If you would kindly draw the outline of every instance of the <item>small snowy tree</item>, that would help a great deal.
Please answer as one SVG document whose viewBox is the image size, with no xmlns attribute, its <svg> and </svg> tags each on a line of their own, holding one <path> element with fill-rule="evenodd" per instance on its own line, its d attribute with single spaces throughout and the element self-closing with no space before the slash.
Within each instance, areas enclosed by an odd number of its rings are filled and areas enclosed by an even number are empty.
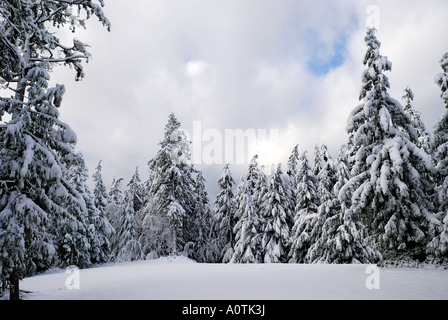
<svg viewBox="0 0 448 320">
<path fill-rule="evenodd" d="M 258 201 L 259 198 L 254 195 L 256 191 L 257 182 L 260 182 L 260 169 L 258 166 L 258 155 L 254 155 L 248 166 L 247 174 L 241 177 L 236 190 L 235 199 L 236 210 L 235 213 L 235 221 L 238 222 L 243 215 L 246 208 L 246 194 L 250 195 L 251 201 L 254 206 L 257 215 L 259 215 L 259 208 L 261 204 Z M 234 236 L 239 232 L 239 228 L 241 224 L 236 223 L 233 230 Z"/>
<path fill-rule="evenodd" d="M 264 250 L 264 256 L 263 261 L 266 263 L 271 263 L 286 262 L 289 250 L 290 230 L 289 222 L 292 218 L 293 214 L 290 209 L 290 201 L 284 185 L 283 174 L 280 163 L 276 169 L 272 168 L 272 172 L 268 181 L 268 189 L 263 198 L 263 213 L 262 240 L 262 246 Z"/>
<path fill-rule="evenodd" d="M 262 236 L 260 232 L 261 222 L 253 202 L 250 189 L 246 183 L 242 188 L 241 201 L 242 215 L 241 217 L 235 226 L 236 234 L 235 239 L 236 243 L 235 243 L 233 256 L 231 257 L 230 262 L 235 263 L 258 263 L 263 262 L 262 257 L 263 248 L 262 247 Z"/>
<path fill-rule="evenodd" d="M 292 205 L 291 210 L 295 210 L 295 207 L 297 203 L 296 195 L 295 192 L 297 188 L 296 178 L 298 170 L 299 162 L 299 157 L 300 157 L 298 149 L 298 145 L 296 145 L 293 149 L 287 163 L 287 176 L 289 177 L 290 183 L 289 182 L 291 193 L 291 203 Z"/>
<path fill-rule="evenodd" d="M 131 180 L 124 194 L 124 198 L 119 212 L 118 221 L 118 225 L 116 231 L 116 245 L 115 249 L 116 255 L 116 260 L 120 262 L 125 261 L 144 260 L 144 254 L 140 243 L 138 240 L 139 236 L 138 232 L 139 228 L 136 218 L 136 214 L 134 209 L 135 205 L 135 195 L 133 187 L 133 180 Z"/>
<path fill-rule="evenodd" d="M 214 202 L 213 216 L 214 230 L 216 234 L 215 249 L 216 261 L 221 262 L 228 262 L 232 257 L 234 251 L 235 241 L 235 237 L 233 230 L 236 223 L 235 218 L 235 213 L 234 190 L 235 182 L 233 178 L 228 164 L 226 164 L 223 169 L 222 175 L 218 180 L 219 191 Z"/>
<path fill-rule="evenodd" d="M 194 248 L 192 256 L 196 261 L 203 262 L 207 262 L 208 260 L 209 250 L 211 250 L 210 244 L 211 238 L 210 232 L 212 227 L 211 224 L 212 220 L 211 215 L 211 211 L 208 196 L 205 185 L 205 180 L 201 171 L 197 171 L 195 180 L 194 193 L 196 198 L 193 218 L 191 222 L 191 226 L 194 230 L 193 233 L 197 235 L 194 244 Z"/>
<path fill-rule="evenodd" d="M 94 190 L 93 190 L 95 198 L 94 201 L 95 201 L 95 205 L 100 211 L 102 215 L 105 215 L 108 202 L 108 196 L 107 191 L 102 178 L 102 161 L 99 161 L 94 173 L 92 176 L 94 183 Z"/>
<path fill-rule="evenodd" d="M 313 221 L 317 216 L 317 211 L 320 203 L 317 191 L 317 180 L 310 166 L 305 152 L 301 154 L 297 178 L 297 189 L 296 193 L 297 203 L 294 218 L 294 224 L 291 233 L 291 247 L 288 255 L 290 263 L 301 263 L 305 262 L 305 258 L 308 250 L 311 245 L 310 238 L 310 234 L 312 231 L 312 225 Z"/>
<path fill-rule="evenodd" d="M 320 153 L 323 164 L 322 168 L 317 177 L 318 185 L 317 193 L 320 199 L 320 204 L 315 218 L 311 220 L 311 231 L 309 234 L 309 240 L 311 245 L 307 252 L 305 259 L 306 262 L 318 262 L 326 259 L 326 247 L 329 235 L 337 225 L 332 218 L 340 212 L 340 207 L 334 195 L 333 190 L 337 178 L 333 160 L 329 154 L 326 146 L 322 145 L 320 149 Z"/>
</svg>

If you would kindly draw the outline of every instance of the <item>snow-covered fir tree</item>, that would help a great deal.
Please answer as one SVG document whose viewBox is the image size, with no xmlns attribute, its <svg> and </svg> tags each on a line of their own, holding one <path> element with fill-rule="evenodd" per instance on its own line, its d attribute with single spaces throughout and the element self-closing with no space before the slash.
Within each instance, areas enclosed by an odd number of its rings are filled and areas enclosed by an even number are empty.
<svg viewBox="0 0 448 320">
<path fill-rule="evenodd" d="M 267 191 L 263 198 L 262 224 L 261 229 L 262 234 L 263 260 L 266 263 L 270 263 L 287 262 L 287 256 L 289 252 L 290 244 L 290 221 L 292 221 L 293 212 L 290 209 L 290 199 L 285 187 L 285 182 L 280 163 L 276 168 L 272 167 L 272 172 L 268 180 L 268 186 Z"/>
<path fill-rule="evenodd" d="M 296 195 L 297 203 L 294 215 L 294 224 L 290 234 L 291 238 L 291 245 L 289 255 L 288 253 L 289 262 L 296 263 L 301 263 L 305 262 L 305 258 L 308 250 L 312 243 L 310 241 L 310 234 L 312 231 L 312 221 L 316 218 L 319 205 L 320 205 L 319 197 L 317 191 L 317 180 L 309 164 L 306 151 L 300 156 L 299 166 L 296 180 L 297 186 Z"/>
<path fill-rule="evenodd" d="M 439 223 L 435 222 L 435 234 L 428 246 L 428 252 L 438 258 L 448 258 L 448 159 L 448 73 L 448 52 L 443 55 L 440 62 L 443 72 L 439 74 L 435 77 L 435 83 L 441 88 L 441 97 L 445 105 L 445 109 L 435 126 L 431 145 L 436 163 L 437 173 L 435 176 L 435 181 L 437 185 L 437 203 L 438 205 L 437 216 Z"/>
<path fill-rule="evenodd" d="M 350 177 L 346 164 L 347 160 L 344 145 L 340 151 L 336 167 L 329 154 L 326 158 L 327 162 L 317 177 L 319 182 L 318 193 L 320 195 L 321 205 L 319 206 L 317 219 L 314 220 L 314 226 L 310 237 L 315 240 L 309 249 L 305 261 L 313 263 L 371 263 L 376 262 L 381 259 L 380 254 L 372 249 L 364 243 L 361 233 L 363 227 L 355 217 L 346 212 L 346 207 L 349 202 L 341 202 L 337 196 L 342 186 L 346 184 Z M 348 199 L 342 197 L 343 201 Z"/>
<path fill-rule="evenodd" d="M 139 238 L 139 232 L 138 234 L 139 226 L 136 218 L 135 205 L 136 196 L 135 193 L 135 179 L 130 179 L 132 180 L 128 183 L 128 187 L 124 194 L 124 197 L 118 212 L 118 224 L 116 230 L 115 252 L 116 260 L 120 262 L 129 261 L 141 260 L 145 258 Z"/>
<path fill-rule="evenodd" d="M 101 159 L 98 163 L 94 173 L 92 176 L 94 184 L 94 188 L 93 190 L 95 198 L 94 200 L 95 204 L 95 205 L 100 211 L 102 215 L 106 215 L 106 210 L 108 203 L 108 195 L 106 187 L 104 184 L 102 176 L 102 162 Z"/>
<path fill-rule="evenodd" d="M 255 190 L 257 190 L 257 184 L 260 180 L 260 169 L 258 165 L 258 155 L 254 155 L 249 164 L 247 174 L 241 177 L 236 189 L 235 198 L 236 211 L 235 212 L 235 220 L 238 221 L 240 220 L 245 210 L 245 194 L 249 194 L 252 202 L 258 215 L 259 215 L 258 208 L 260 205 L 258 201 L 259 197 L 254 196 Z M 238 232 L 238 228 L 241 224 L 236 224 L 233 230 L 235 236 Z"/>
<path fill-rule="evenodd" d="M 240 200 L 239 207 L 241 211 L 241 217 L 236 224 L 234 228 L 236 232 L 234 250 L 230 262 L 235 263 L 258 263 L 263 262 L 263 258 L 262 235 L 260 231 L 262 222 L 253 202 L 252 192 L 248 181 L 245 181 L 241 188 Z"/>
<path fill-rule="evenodd" d="M 187 251 L 195 246 L 198 236 L 197 229 L 191 226 L 195 218 L 195 214 L 196 198 L 194 192 L 194 178 L 195 170 L 190 162 L 190 144 L 184 131 L 180 129 L 180 123 L 177 119 L 174 114 L 170 114 L 168 121 L 165 127 L 164 137 L 160 144 L 160 148 L 154 158 L 150 160 L 148 164 L 151 172 L 153 172 L 153 178 L 150 191 L 148 195 L 151 199 L 145 207 L 144 217 L 143 220 L 148 222 L 154 220 L 147 215 L 160 215 L 156 220 L 161 223 L 161 227 L 165 226 L 167 218 L 171 229 L 170 234 L 172 235 L 170 252 L 162 252 L 154 253 L 154 255 L 165 255 L 171 253 Z M 149 240 L 150 236 L 148 233 L 145 238 Z M 147 228 L 152 229 L 149 225 L 144 224 Z M 144 228 L 143 233 L 149 231 Z M 143 246 L 147 247 L 147 243 L 143 243 Z"/>
<path fill-rule="evenodd" d="M 298 145 L 296 145 L 293 149 L 287 163 L 287 177 L 288 175 L 290 181 L 291 203 L 292 207 L 291 208 L 294 212 L 297 202 L 296 196 L 295 192 L 297 188 L 296 178 L 298 170 L 299 163 L 299 159 L 300 157 L 298 149 Z"/>
<path fill-rule="evenodd" d="M 194 190 L 194 194 L 196 198 L 195 204 L 194 215 L 192 222 L 192 228 L 197 229 L 192 233 L 197 234 L 192 256 L 197 262 L 206 262 L 213 261 L 213 258 L 209 255 L 212 249 L 211 243 L 212 237 L 211 233 L 212 223 L 212 215 L 207 191 L 205 185 L 205 179 L 201 171 L 197 171 L 195 181 Z"/>
<path fill-rule="evenodd" d="M 109 189 L 108 198 L 108 203 L 106 207 L 106 216 L 111 225 L 115 232 L 111 233 L 109 237 L 109 241 L 111 244 L 111 248 L 113 255 L 112 259 L 116 257 L 116 251 L 118 239 L 117 231 L 119 227 L 120 221 L 119 223 L 120 216 L 122 212 L 122 206 L 124 198 L 122 187 L 123 178 L 119 178 L 117 179 L 113 178 L 111 185 Z"/>
<path fill-rule="evenodd" d="M 90 58 L 86 44 L 74 38 L 72 44 L 64 44 L 58 36 L 58 30 L 68 28 L 74 33 L 79 26 L 85 26 L 85 19 L 95 15 L 109 29 L 109 22 L 103 13 L 100 5 L 90 0 L 75 3 L 70 1 L 3 1 L 0 5 L 0 48 L 1 54 L 0 81 L 4 87 L 12 90 L 12 96 L 6 94 L 0 98 L 0 117 L 10 118 L 0 136 L 0 178 L 3 182 L 0 210 L 0 262 L 2 266 L 1 279 L 10 283 L 12 299 L 19 299 L 18 283 L 20 279 L 38 269 L 47 269 L 55 251 L 51 238 L 51 223 L 70 216 L 67 208 L 82 200 L 65 179 L 67 158 L 73 156 L 76 137 L 73 131 L 59 119 L 59 112 L 65 87 L 59 84 L 49 88 L 50 71 L 55 63 L 73 67 L 76 71 L 76 80 L 82 79 L 83 75 L 82 61 Z"/>
<path fill-rule="evenodd" d="M 362 75 L 361 103 L 351 113 L 347 127 L 350 138 L 350 154 L 354 160 L 351 177 L 346 186 L 354 190 L 351 199 L 352 203 L 347 214 L 359 216 L 368 229 L 367 240 L 378 248 L 386 259 L 401 256 L 409 258 L 424 259 L 422 250 L 427 242 L 426 231 L 428 221 L 430 204 L 422 173 L 418 171 L 423 163 L 428 171 L 432 169 L 431 157 L 413 143 L 416 139 L 410 119 L 404 112 L 400 103 L 388 95 L 389 81 L 384 72 L 391 70 L 391 62 L 379 53 L 380 43 L 376 38 L 374 29 L 368 29 L 365 39 L 368 48 L 364 60 L 365 70 Z"/>
<path fill-rule="evenodd" d="M 235 214 L 236 208 L 234 194 L 235 183 L 230 170 L 230 165 L 226 164 L 220 177 L 218 180 L 219 191 L 215 199 L 212 213 L 213 219 L 213 228 L 214 236 L 212 241 L 214 245 L 212 250 L 214 257 L 214 261 L 219 262 L 228 262 L 232 258 L 235 244 L 235 236 L 233 232 L 234 226 L 236 225 Z"/>
<path fill-rule="evenodd" d="M 338 202 L 334 195 L 333 190 L 337 180 L 336 171 L 333 160 L 330 155 L 326 146 L 327 145 L 322 144 L 319 153 L 323 164 L 321 169 L 317 176 L 318 186 L 317 194 L 319 195 L 320 203 L 315 218 L 311 220 L 311 231 L 308 235 L 311 246 L 308 250 L 305 259 L 306 262 L 318 262 L 326 260 L 326 247 L 329 235 L 337 226 L 332 218 L 340 212 L 340 207 Z"/>
</svg>

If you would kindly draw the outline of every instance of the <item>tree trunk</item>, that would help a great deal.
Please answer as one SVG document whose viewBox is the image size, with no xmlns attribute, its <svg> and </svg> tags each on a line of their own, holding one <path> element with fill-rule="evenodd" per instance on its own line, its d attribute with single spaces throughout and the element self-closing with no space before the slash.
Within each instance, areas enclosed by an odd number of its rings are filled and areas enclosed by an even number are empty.
<svg viewBox="0 0 448 320">
<path fill-rule="evenodd" d="M 10 281 L 9 279 L 10 285 L 10 300 L 20 300 L 19 289 L 19 273 L 17 269 L 14 269 L 10 276 Z"/>
</svg>

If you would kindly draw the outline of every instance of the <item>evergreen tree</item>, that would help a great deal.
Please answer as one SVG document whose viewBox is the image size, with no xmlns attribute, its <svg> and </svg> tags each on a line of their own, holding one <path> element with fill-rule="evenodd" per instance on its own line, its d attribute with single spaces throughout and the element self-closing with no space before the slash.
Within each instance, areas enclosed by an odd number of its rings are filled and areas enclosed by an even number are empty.
<svg viewBox="0 0 448 320">
<path fill-rule="evenodd" d="M 368 228 L 368 240 L 377 246 L 386 258 L 401 256 L 422 259 L 422 250 L 427 240 L 425 234 L 428 221 L 430 205 L 423 181 L 424 175 L 418 170 L 422 163 L 431 171 L 431 158 L 413 143 L 415 137 L 411 122 L 400 104 L 388 95 L 389 81 L 384 72 L 391 70 L 391 62 L 379 53 L 380 43 L 376 38 L 374 29 L 368 29 L 365 39 L 368 48 L 364 61 L 367 68 L 362 75 L 363 84 L 360 96 L 361 103 L 350 115 L 347 129 L 352 140 L 350 153 L 354 160 L 351 179 L 347 182 L 347 188 L 353 188 L 352 201 L 348 214 L 359 216 Z"/>
<path fill-rule="evenodd" d="M 197 261 L 201 262 L 205 262 L 209 261 L 209 252 L 211 249 L 210 245 L 211 239 L 211 227 L 212 218 L 208 195 L 205 185 L 205 180 L 201 171 L 197 171 L 195 180 L 194 193 L 196 198 L 194 214 L 192 223 L 192 227 L 196 229 L 194 233 L 198 235 L 195 241 L 195 245 L 193 254 L 193 258 Z"/>
<path fill-rule="evenodd" d="M 263 262 L 262 257 L 263 248 L 262 247 L 262 235 L 260 232 L 261 224 L 261 220 L 253 203 L 250 186 L 246 180 L 241 189 L 240 201 L 239 205 L 241 210 L 241 217 L 235 226 L 236 235 L 235 238 L 234 254 L 231 258 L 230 262 L 235 263 L 258 263 Z"/>
<path fill-rule="evenodd" d="M 82 154 L 78 153 L 71 161 L 66 174 L 66 178 L 75 191 L 79 196 L 79 201 L 73 203 L 68 201 L 67 206 L 68 212 L 63 218 L 59 217 L 53 224 L 53 232 L 56 236 L 55 241 L 59 260 L 58 264 L 62 267 L 66 267 L 70 265 L 75 265 L 82 268 L 87 267 L 91 265 L 91 257 L 90 253 L 93 248 L 93 244 L 95 233 L 92 222 L 97 209 L 94 204 L 93 196 L 86 184 L 88 174 Z"/>
<path fill-rule="evenodd" d="M 134 186 L 135 180 L 133 178 L 128 184 L 128 188 L 125 192 L 123 201 L 120 207 L 118 221 L 118 225 L 116 231 L 117 238 L 116 243 L 116 260 L 120 262 L 125 261 L 132 261 L 144 259 L 144 254 L 140 243 L 138 239 L 139 237 L 138 231 L 139 227 L 136 219 L 135 204 L 135 199 L 136 199 Z"/>
<path fill-rule="evenodd" d="M 296 145 L 293 149 L 287 163 L 287 175 L 289 178 L 289 187 L 291 194 L 291 210 L 295 211 L 295 207 L 297 203 L 296 195 L 295 192 L 297 188 L 296 178 L 298 170 L 299 162 L 299 157 L 300 157 L 298 149 L 298 145 Z"/>
<path fill-rule="evenodd" d="M 280 163 L 276 169 L 272 168 L 272 172 L 268 181 L 268 189 L 263 198 L 263 217 L 264 215 L 262 230 L 262 246 L 264 250 L 264 255 L 263 262 L 270 263 L 286 262 L 289 250 L 290 230 L 289 222 L 293 214 L 290 209 L 290 201 L 284 185 L 283 174 Z"/>
<path fill-rule="evenodd" d="M 441 88 L 441 97 L 445 105 L 445 109 L 435 127 L 432 142 L 432 148 L 436 163 L 437 173 L 435 179 L 437 186 L 437 200 L 438 206 L 437 215 L 438 221 L 434 221 L 435 234 L 428 246 L 429 252 L 439 258 L 448 258 L 448 159 L 448 73 L 448 52 L 446 52 L 440 61 L 443 72 L 437 75 L 435 79 L 436 84 Z"/>
<path fill-rule="evenodd" d="M 0 178 L 6 187 L 1 190 L 0 213 L 0 242 L 1 280 L 9 282 L 11 299 L 19 299 L 18 280 L 38 269 L 47 269 L 55 251 L 51 238 L 51 223 L 61 220 L 72 219 L 78 224 L 67 208 L 82 200 L 65 179 L 68 159 L 74 154 L 75 134 L 67 125 L 59 119 L 59 110 L 65 90 L 64 85 L 48 86 L 49 72 L 54 65 L 62 63 L 75 68 L 77 81 L 83 77 L 82 61 L 90 57 L 86 45 L 77 39 L 73 39 L 73 45 L 63 45 L 58 37 L 57 31 L 69 26 L 71 31 L 75 32 L 78 26 L 86 26 L 82 15 L 98 17 L 104 26 L 110 27 L 109 21 L 105 18 L 99 5 L 90 0 L 76 2 L 47 0 L 43 1 L 8 0 L 0 2 L 0 49 L 1 53 L 0 66 L 0 81 L 4 88 L 10 88 L 14 94 L 0 98 L 0 117 L 7 115 L 10 120 L 0 135 Z M 78 14 L 71 13 L 78 8 Z"/>
<path fill-rule="evenodd" d="M 144 192 L 139 173 L 138 167 L 136 167 L 134 174 L 128 184 L 128 187 L 129 191 L 133 196 L 132 202 L 133 204 L 134 211 L 137 212 L 143 207 L 144 201 Z"/>
<path fill-rule="evenodd" d="M 215 238 L 216 262 L 228 262 L 232 257 L 234 251 L 235 241 L 235 235 L 233 234 L 233 230 L 236 223 L 235 218 L 235 213 L 234 188 L 235 182 L 233 178 L 228 164 L 226 164 L 223 169 L 222 175 L 218 180 L 219 191 L 214 202 L 213 214 L 214 230 L 216 234 Z"/>
<path fill-rule="evenodd" d="M 297 178 L 297 189 L 296 193 L 297 203 L 294 218 L 294 224 L 291 233 L 291 248 L 288 256 L 291 263 L 303 263 L 308 250 L 312 243 L 310 241 L 310 234 L 312 231 L 312 224 L 317 215 L 318 208 L 320 203 L 317 191 L 317 180 L 310 166 L 305 152 L 301 154 Z"/>
<path fill-rule="evenodd" d="M 109 241 L 111 245 L 111 251 L 114 256 L 110 258 L 116 258 L 116 254 L 118 249 L 118 236 L 117 232 L 120 227 L 120 217 L 122 213 L 122 206 L 124 198 L 122 187 L 123 178 L 116 179 L 114 178 L 112 182 L 109 190 L 108 199 L 108 203 L 106 209 L 106 216 L 111 225 L 115 232 L 111 233 L 109 236 Z"/>
<path fill-rule="evenodd" d="M 333 189 L 336 182 L 336 172 L 332 158 L 329 154 L 326 145 L 321 145 L 320 152 L 323 164 L 322 168 L 317 177 L 318 185 L 318 195 L 321 203 L 318 209 L 316 217 L 312 221 L 309 237 L 311 245 L 306 255 L 305 260 L 307 262 L 318 262 L 324 260 L 326 253 L 325 251 L 329 235 L 334 227 L 336 227 L 336 223 L 330 223 L 334 220 L 332 218 L 340 212 L 340 207 L 338 202 L 333 193 Z"/>
<path fill-rule="evenodd" d="M 169 252 L 165 252 L 153 253 L 156 255 L 161 255 L 183 251 L 188 251 L 189 247 L 194 246 L 198 236 L 197 229 L 194 227 L 196 199 L 194 193 L 194 185 L 193 174 L 196 172 L 190 162 L 190 143 L 185 134 L 180 128 L 180 123 L 176 118 L 174 114 L 170 114 L 168 121 L 165 127 L 164 137 L 160 144 L 160 148 L 154 158 L 148 162 L 150 170 L 154 174 L 149 195 L 151 199 L 146 206 L 143 220 L 149 221 L 154 220 L 147 215 L 160 215 L 155 220 L 163 226 L 168 218 L 172 238 L 170 241 L 172 246 Z M 147 228 L 151 229 L 153 228 L 144 223 Z M 151 235 L 146 235 L 147 240 Z M 142 244 L 147 247 L 147 244 Z"/>
<path fill-rule="evenodd" d="M 258 155 L 254 155 L 248 166 L 248 170 L 247 174 L 241 177 L 236 191 L 235 198 L 236 211 L 235 212 L 235 221 L 238 222 L 242 217 L 246 209 L 246 195 L 250 195 L 251 201 L 255 209 L 257 215 L 259 216 L 260 214 L 258 210 L 260 205 L 259 201 L 258 203 L 259 198 L 254 195 L 257 189 L 257 183 L 258 181 L 261 188 L 260 172 L 260 168 L 258 166 Z M 241 224 L 236 223 L 233 230 L 235 236 L 239 231 L 238 227 L 241 227 Z M 262 189 L 258 189 L 260 193 Z"/>
<path fill-rule="evenodd" d="M 108 196 L 107 191 L 102 178 L 102 163 L 101 159 L 98 163 L 98 164 L 92 177 L 94 182 L 94 188 L 93 193 L 94 191 L 95 200 L 94 198 L 95 205 L 100 211 L 102 216 L 106 214 L 106 210 L 108 203 Z"/>
</svg>

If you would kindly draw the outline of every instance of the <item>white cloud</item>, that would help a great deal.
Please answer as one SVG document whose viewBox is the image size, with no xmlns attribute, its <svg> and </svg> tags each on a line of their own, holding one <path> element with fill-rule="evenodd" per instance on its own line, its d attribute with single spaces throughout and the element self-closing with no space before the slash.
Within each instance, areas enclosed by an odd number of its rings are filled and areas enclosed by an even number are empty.
<svg viewBox="0 0 448 320">
<path fill-rule="evenodd" d="M 270 152 L 269 160 L 260 157 L 260 161 L 287 161 L 290 152 L 296 143 L 311 156 L 315 143 L 326 143 L 335 157 L 341 143 L 346 142 L 345 125 L 349 112 L 357 105 L 365 46 L 363 39 L 367 5 L 379 7 L 380 29 L 377 35 L 382 43 L 381 53 L 393 62 L 392 72 L 388 74 L 391 81 L 391 95 L 400 100 L 403 90 L 408 84 L 416 95 L 415 104 L 430 129 L 443 109 L 438 87 L 433 83 L 434 76 L 441 71 L 438 61 L 448 49 L 448 40 L 441 35 L 448 26 L 446 15 L 448 4 L 447 0 L 409 1 L 291 1 L 244 0 L 220 1 L 198 0 L 135 0 L 131 2 L 109 0 L 104 9 L 112 24 L 112 30 L 109 34 L 94 21 L 89 22 L 88 29 L 76 36 L 90 44 L 93 58 L 86 66 L 86 79 L 78 84 L 73 81 L 73 72 L 57 71 L 55 81 L 65 83 L 68 88 L 60 115 L 78 133 L 78 149 L 82 151 L 91 171 L 102 158 L 106 183 L 110 183 L 113 176 L 129 179 L 138 164 L 144 179 L 146 175 L 146 161 L 156 153 L 169 113 L 174 112 L 186 130 L 192 130 L 193 120 L 201 120 L 204 128 L 213 128 L 222 132 L 226 129 L 278 129 L 280 143 L 277 150 Z M 325 62 L 335 55 L 334 49 L 341 36 L 345 37 L 344 63 L 319 76 L 314 75 L 307 64 L 313 56 Z M 204 167 L 209 185 L 215 186 L 222 167 Z M 266 146 L 259 149 L 266 153 Z"/>
</svg>

